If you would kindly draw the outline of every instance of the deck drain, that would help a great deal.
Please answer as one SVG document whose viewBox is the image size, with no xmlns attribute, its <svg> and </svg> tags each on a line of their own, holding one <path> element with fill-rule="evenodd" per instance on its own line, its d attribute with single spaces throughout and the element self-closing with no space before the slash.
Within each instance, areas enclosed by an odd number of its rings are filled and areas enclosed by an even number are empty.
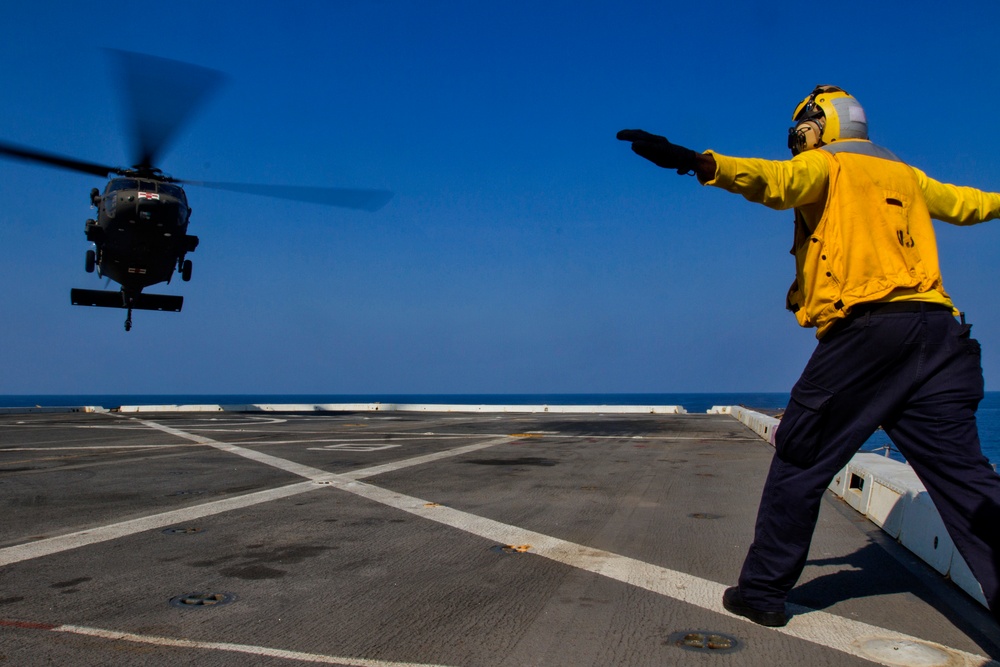
<svg viewBox="0 0 1000 667">
<path fill-rule="evenodd" d="M 193 534 L 201 532 L 204 529 L 195 527 L 175 527 L 173 528 L 167 528 L 162 531 L 163 534 L 174 535 Z"/>
<path fill-rule="evenodd" d="M 177 607 L 186 608 L 216 606 L 226 605 L 236 600 L 236 595 L 229 593 L 204 593 L 198 592 L 175 597 L 170 600 L 171 605 Z"/>
<path fill-rule="evenodd" d="M 940 647 L 917 641 L 900 640 L 885 638 L 871 638 L 864 640 L 860 640 L 855 643 L 867 657 L 885 665 L 901 666 L 917 665 L 929 667 L 946 667 L 957 663 L 957 657 Z"/>
<path fill-rule="evenodd" d="M 206 490 L 184 490 L 175 492 L 167 495 L 172 497 L 176 496 L 203 495 L 209 492 Z"/>
<path fill-rule="evenodd" d="M 710 520 L 723 518 L 724 515 L 709 513 L 700 512 L 696 513 L 692 513 L 688 515 L 690 518 Z"/>
<path fill-rule="evenodd" d="M 733 653 L 741 648 L 740 642 L 733 637 L 720 633 L 705 631 L 680 631 L 669 636 L 667 643 L 689 651 L 699 651 L 717 653 Z"/>
</svg>

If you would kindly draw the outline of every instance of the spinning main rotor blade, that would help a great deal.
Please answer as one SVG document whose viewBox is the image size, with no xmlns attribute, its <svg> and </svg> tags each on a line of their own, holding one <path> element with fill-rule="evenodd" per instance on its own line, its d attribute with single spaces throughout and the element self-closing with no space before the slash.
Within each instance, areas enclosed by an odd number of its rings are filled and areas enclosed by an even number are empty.
<svg viewBox="0 0 1000 667">
<path fill-rule="evenodd" d="M 74 159 L 8 143 L 0 142 L 0 155 L 3 155 L 26 161 L 35 162 L 105 178 L 112 172 L 119 173 L 119 169 L 115 167 Z"/>
<path fill-rule="evenodd" d="M 183 184 L 242 193 L 374 212 L 383 207 L 393 196 L 392 192 L 384 190 L 293 186 L 197 181 L 159 177 L 164 180 Z M 58 155 L 0 141 L 0 155 L 106 178 L 111 174 L 128 174 L 129 170 Z"/>
<path fill-rule="evenodd" d="M 122 74 L 122 83 L 133 126 L 136 155 L 135 167 L 153 167 L 156 159 L 165 148 L 176 132 L 192 114 L 222 83 L 224 75 L 218 71 L 173 60 L 119 50 L 108 50 L 115 56 Z"/>
<path fill-rule="evenodd" d="M 332 188 L 301 186 L 288 186 L 195 181 L 176 179 L 171 179 L 183 184 L 298 201 L 340 207 L 370 211 L 376 211 L 383 207 L 392 197 L 393 193 L 387 190 Z"/>
<path fill-rule="evenodd" d="M 318 204 L 370 211 L 381 209 L 394 195 L 386 190 L 264 185 L 223 182 L 192 181 L 170 178 L 155 168 L 154 162 L 183 124 L 222 82 L 225 77 L 218 71 L 173 60 L 125 51 L 109 50 L 119 65 L 135 142 L 136 160 L 130 169 L 79 160 L 8 143 L 0 142 L 0 155 L 106 178 L 111 174 L 130 176 Z"/>
</svg>

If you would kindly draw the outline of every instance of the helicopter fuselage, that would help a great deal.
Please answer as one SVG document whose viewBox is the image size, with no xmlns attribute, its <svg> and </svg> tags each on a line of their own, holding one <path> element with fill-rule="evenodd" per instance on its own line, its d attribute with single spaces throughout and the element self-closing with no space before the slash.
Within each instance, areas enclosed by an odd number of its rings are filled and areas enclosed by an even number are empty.
<svg viewBox="0 0 1000 667">
<path fill-rule="evenodd" d="M 110 180 L 102 194 L 95 189 L 91 194 L 91 201 L 98 209 L 97 220 L 87 220 L 85 235 L 96 247 L 87 255 L 87 271 L 98 270 L 99 274 L 120 284 L 124 293 L 138 295 L 144 287 L 170 281 L 175 270 L 180 271 L 184 280 L 190 280 L 191 262 L 185 260 L 186 253 L 195 251 L 199 238 L 186 234 L 191 212 L 184 189 L 179 185 L 158 180 L 135 177 L 122 177 Z"/>
</svg>

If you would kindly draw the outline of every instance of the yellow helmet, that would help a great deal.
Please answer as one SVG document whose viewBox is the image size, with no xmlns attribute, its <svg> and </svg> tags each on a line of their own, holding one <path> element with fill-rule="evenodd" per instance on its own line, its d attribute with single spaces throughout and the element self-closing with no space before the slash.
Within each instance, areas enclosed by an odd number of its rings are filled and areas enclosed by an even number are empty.
<svg viewBox="0 0 1000 667">
<path fill-rule="evenodd" d="M 868 128 L 864 110 L 854 97 L 837 87 L 828 85 L 818 85 L 810 94 L 797 105 L 792 118 L 797 124 L 789 129 L 788 145 L 793 155 L 844 139 L 868 139 Z"/>
</svg>

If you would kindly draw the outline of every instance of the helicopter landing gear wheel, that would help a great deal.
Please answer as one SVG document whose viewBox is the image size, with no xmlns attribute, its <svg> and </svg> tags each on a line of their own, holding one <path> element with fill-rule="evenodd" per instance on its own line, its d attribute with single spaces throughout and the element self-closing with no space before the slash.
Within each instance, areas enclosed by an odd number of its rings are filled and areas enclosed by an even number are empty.
<svg viewBox="0 0 1000 667">
<path fill-rule="evenodd" d="M 95 269 L 96 263 L 96 253 L 93 249 L 86 251 L 85 271 L 88 273 L 93 273 Z"/>
<path fill-rule="evenodd" d="M 191 260 L 184 260 L 181 266 L 181 274 L 182 280 L 186 282 L 190 281 L 192 274 L 192 270 L 193 266 Z"/>
<path fill-rule="evenodd" d="M 126 331 L 130 331 L 132 327 L 132 310 L 130 307 L 128 310 L 127 317 L 125 321 L 124 327 Z"/>
</svg>

